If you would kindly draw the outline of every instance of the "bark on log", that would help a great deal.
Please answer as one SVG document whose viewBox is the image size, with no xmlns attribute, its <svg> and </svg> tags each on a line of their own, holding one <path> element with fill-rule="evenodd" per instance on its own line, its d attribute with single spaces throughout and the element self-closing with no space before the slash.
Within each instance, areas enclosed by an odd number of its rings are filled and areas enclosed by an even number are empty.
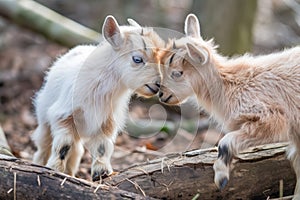
<svg viewBox="0 0 300 200">
<path fill-rule="evenodd" d="M 133 198 L 142 199 L 144 194 L 149 198 L 172 199 L 191 199 L 195 197 L 202 200 L 211 199 L 266 199 L 269 197 L 275 198 L 279 197 L 279 185 L 282 180 L 283 184 L 283 195 L 292 195 L 295 183 L 295 176 L 289 162 L 285 157 L 286 144 L 273 144 L 254 148 L 246 152 L 239 155 L 230 179 L 229 184 L 223 191 L 218 191 L 213 182 L 213 172 L 212 165 L 217 156 L 216 148 L 200 150 L 196 150 L 180 154 L 169 154 L 162 158 L 145 163 L 133 166 L 119 173 L 119 174 L 104 180 L 107 185 L 103 185 L 94 193 L 98 185 L 84 180 L 73 178 L 61 173 L 54 172 L 53 170 L 28 163 L 15 158 L 2 155 L 0 157 L 0 199 L 11 199 L 15 198 L 22 199 L 78 199 L 89 198 L 87 199 L 112 198 L 120 199 L 127 198 Z"/>
<path fill-rule="evenodd" d="M 100 34 L 84 26 L 61 15 L 34 1 L 30 0 L 0 0 L 0 15 L 4 16 L 10 19 L 14 22 L 20 25 L 24 26 L 44 35 L 44 36 L 57 42 L 68 47 L 72 47 L 79 44 L 90 43 L 95 43 L 100 40 Z"/>
<path fill-rule="evenodd" d="M 125 191 L 119 190 L 118 188 L 105 185 L 101 185 L 97 188 L 100 185 L 68 176 L 62 173 L 59 173 L 47 168 L 34 165 L 15 158 L 3 155 L 0 155 L 0 199 L 16 199 L 20 200 L 35 199 L 45 199 L 49 200 L 54 199 L 54 200 L 61 199 L 73 199 L 71 200 L 80 199 L 152 199 L 140 195 Z"/>
<path fill-rule="evenodd" d="M 181 154 L 170 154 L 162 158 L 134 166 L 121 172 L 117 175 L 104 180 L 107 183 L 120 189 L 137 193 L 143 192 L 147 195 L 155 198 L 172 199 L 191 199 L 195 196 L 202 200 L 221 199 L 267 199 L 268 197 L 275 198 L 279 197 L 279 184 L 282 179 L 283 183 L 283 194 L 284 196 L 293 194 L 295 183 L 295 176 L 290 164 L 285 155 L 286 144 L 277 144 L 267 145 L 255 148 L 238 156 L 228 184 L 223 191 L 218 191 L 213 180 L 214 174 L 212 166 L 217 156 L 217 152 L 215 148 L 202 150 L 197 150 Z"/>
</svg>

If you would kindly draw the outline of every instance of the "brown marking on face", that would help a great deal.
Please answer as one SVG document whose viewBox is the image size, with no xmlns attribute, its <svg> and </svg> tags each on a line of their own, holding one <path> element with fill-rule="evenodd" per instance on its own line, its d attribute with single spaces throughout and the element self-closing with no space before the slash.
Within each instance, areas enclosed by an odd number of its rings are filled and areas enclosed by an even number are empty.
<svg viewBox="0 0 300 200">
<path fill-rule="evenodd" d="M 148 58 L 151 63 L 153 63 L 160 64 L 160 60 L 161 56 L 160 55 L 165 45 L 165 43 L 159 36 L 155 31 L 151 30 L 147 31 L 144 31 L 143 39 L 146 43 L 148 48 L 146 49 L 150 51 L 147 51 L 143 52 Z"/>
<path fill-rule="evenodd" d="M 178 51 L 177 49 L 174 49 L 174 42 L 175 41 L 171 40 L 166 44 L 166 47 L 162 50 L 160 51 L 159 55 L 160 63 L 163 65 L 167 65 L 170 59 L 170 57 Z"/>
</svg>

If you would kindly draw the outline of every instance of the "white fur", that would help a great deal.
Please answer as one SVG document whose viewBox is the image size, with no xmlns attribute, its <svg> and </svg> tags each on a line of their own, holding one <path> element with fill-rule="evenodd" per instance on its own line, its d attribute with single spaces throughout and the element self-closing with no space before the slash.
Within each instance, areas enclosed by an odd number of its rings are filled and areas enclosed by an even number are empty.
<svg viewBox="0 0 300 200">
<path fill-rule="evenodd" d="M 142 38 L 146 41 L 148 47 L 152 47 L 156 44 L 164 45 L 158 36 L 149 28 L 143 31 L 150 33 L 146 36 L 140 36 L 142 27 L 125 26 L 119 27 L 114 18 L 109 16 L 104 23 L 103 33 L 106 40 L 97 46 L 87 45 L 77 46 L 57 60 L 50 69 L 45 79 L 45 83 L 41 90 L 37 93 L 34 103 L 36 108 L 36 114 L 38 122 L 38 126 L 32 137 L 38 149 L 34 156 L 33 161 L 38 164 L 47 165 L 47 166 L 74 176 L 77 170 L 83 151 L 82 145 L 86 143 L 86 147 L 90 152 L 93 158 L 92 169 L 92 175 L 105 173 L 108 175 L 112 173 L 112 168 L 110 163 L 110 159 L 113 152 L 114 143 L 118 132 L 124 128 L 128 104 L 131 95 L 135 90 L 142 95 L 149 96 L 155 95 L 144 84 L 150 84 L 153 89 L 158 77 L 156 63 L 148 63 L 147 60 L 153 61 L 155 55 L 150 48 L 151 53 L 139 55 L 144 58 L 144 63 L 140 64 L 133 63 L 132 56 L 144 50 Z M 64 159 L 60 159 L 62 149 L 66 145 L 70 147 Z M 99 155 L 99 150 L 101 144 L 104 149 L 103 155 Z"/>
</svg>

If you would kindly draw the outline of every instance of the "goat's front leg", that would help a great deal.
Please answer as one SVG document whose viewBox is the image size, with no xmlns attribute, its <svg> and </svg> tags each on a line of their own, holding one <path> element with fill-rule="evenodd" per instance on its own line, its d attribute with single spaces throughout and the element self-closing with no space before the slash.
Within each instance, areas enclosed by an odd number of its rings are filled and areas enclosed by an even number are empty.
<svg viewBox="0 0 300 200">
<path fill-rule="evenodd" d="M 215 172 L 215 176 L 214 181 L 219 189 L 223 189 L 226 185 L 229 180 L 229 176 L 233 158 L 241 151 L 246 149 L 252 146 L 281 141 L 279 137 L 275 134 L 266 132 L 262 134 L 258 133 L 250 133 L 244 130 L 237 130 L 239 131 L 228 132 L 220 141 L 218 147 L 218 158 L 215 162 L 213 168 Z"/>
<path fill-rule="evenodd" d="M 52 142 L 52 138 L 50 133 L 50 129 L 48 125 L 43 124 L 39 124 L 32 136 L 32 138 L 34 142 L 37 147 L 37 151 L 34 154 L 33 159 L 33 163 L 41 165 L 46 165 L 47 162 L 49 158 L 51 152 Z"/>
<path fill-rule="evenodd" d="M 220 141 L 218 147 L 218 158 L 215 162 L 213 168 L 215 172 L 215 174 L 214 181 L 218 188 L 223 189 L 226 185 L 229 180 L 230 168 L 231 163 L 233 158 L 237 153 L 236 147 L 234 145 L 236 141 L 237 137 L 241 137 L 244 133 L 240 131 L 234 131 L 236 132 L 231 132 L 226 134 Z"/>
<path fill-rule="evenodd" d="M 107 136 L 100 135 L 102 136 L 94 137 L 90 138 L 88 142 L 86 144 L 86 148 L 88 149 L 91 154 L 92 158 L 92 166 L 91 170 L 92 178 L 93 181 L 97 181 L 103 178 L 105 178 L 113 173 L 113 170 L 110 161 L 112 155 L 114 150 L 114 146 L 113 139 Z"/>
<path fill-rule="evenodd" d="M 236 118 L 238 122 L 244 121 L 244 124 L 240 123 L 241 129 L 231 132 L 227 133 L 220 141 L 218 147 L 218 158 L 214 164 L 215 177 L 214 180 L 219 189 L 223 189 L 226 185 L 229 179 L 230 168 L 232 163 L 233 158 L 241 151 L 252 146 L 275 142 L 283 141 L 287 141 L 287 132 L 288 134 L 286 119 L 283 112 L 279 108 L 274 109 L 274 107 L 271 111 L 269 110 L 262 115 L 247 114 L 241 115 L 237 118 Z"/>
</svg>

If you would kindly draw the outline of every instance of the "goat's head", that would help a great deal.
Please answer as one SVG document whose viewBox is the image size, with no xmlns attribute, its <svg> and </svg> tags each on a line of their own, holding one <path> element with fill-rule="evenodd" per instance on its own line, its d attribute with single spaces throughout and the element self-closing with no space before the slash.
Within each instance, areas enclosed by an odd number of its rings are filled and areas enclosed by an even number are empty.
<svg viewBox="0 0 300 200">
<path fill-rule="evenodd" d="M 159 89 L 159 67 L 160 58 L 159 60 L 160 49 L 164 47 L 165 43 L 152 28 L 141 27 L 138 23 L 131 19 L 128 19 L 130 26 L 119 26 L 116 20 L 112 16 L 108 16 L 105 21 L 103 27 L 103 33 L 104 37 L 112 47 L 114 52 L 115 64 L 120 72 L 122 83 L 128 88 L 134 90 L 138 94 L 145 97 L 150 97 L 156 94 Z"/>
<path fill-rule="evenodd" d="M 176 40 L 174 39 L 169 41 L 167 45 L 167 49 L 161 59 L 160 71 L 161 75 L 161 85 L 159 95 L 161 102 L 174 105 L 182 103 L 189 97 L 195 95 L 195 90 L 199 85 L 199 79 L 206 74 L 203 74 L 206 68 L 208 68 L 211 63 L 211 55 L 214 50 L 214 48 L 211 41 L 204 41 L 200 34 L 200 28 L 198 20 L 196 16 L 190 13 L 185 20 L 185 36 Z"/>
</svg>

